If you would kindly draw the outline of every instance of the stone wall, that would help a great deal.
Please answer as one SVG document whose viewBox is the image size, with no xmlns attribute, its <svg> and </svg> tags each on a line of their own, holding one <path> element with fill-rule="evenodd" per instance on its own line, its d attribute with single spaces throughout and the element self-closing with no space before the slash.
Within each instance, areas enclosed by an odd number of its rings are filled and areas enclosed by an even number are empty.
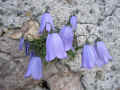
<svg viewBox="0 0 120 90">
<path fill-rule="evenodd" d="M 119 90 L 120 88 L 120 0 L 0 0 L 0 90 L 43 90 L 45 89 L 40 87 L 40 82 L 38 81 L 34 81 L 30 78 L 26 79 L 24 79 L 24 74 L 26 71 L 29 58 L 25 56 L 23 52 L 18 51 L 18 46 L 19 42 L 20 41 L 9 38 L 9 35 L 13 32 L 18 31 L 20 30 L 17 29 L 22 27 L 24 22 L 31 19 L 31 18 L 38 21 L 39 24 L 41 15 L 45 11 L 46 7 L 50 7 L 50 12 L 53 17 L 56 28 L 60 29 L 63 25 L 67 23 L 69 16 L 74 12 L 72 11 L 78 10 L 78 13 L 76 15 L 78 18 L 78 26 L 76 35 L 77 34 L 85 34 L 88 36 L 91 34 L 95 34 L 100 36 L 102 38 L 106 45 L 110 53 L 113 58 L 112 61 L 105 65 L 101 68 L 95 68 L 90 70 L 82 69 L 80 68 L 81 64 L 81 57 L 80 50 L 74 60 L 75 61 L 65 62 L 68 66 L 71 69 L 69 70 L 66 66 L 65 69 L 58 67 L 54 65 L 47 68 L 52 68 L 44 73 L 51 73 L 49 71 L 54 69 L 54 72 L 52 72 L 52 76 L 50 75 L 51 77 L 46 76 L 46 78 L 45 78 L 49 84 L 51 89 L 54 90 L 68 90 L 68 88 L 75 88 L 70 90 Z M 83 45 L 85 42 L 86 37 L 82 36 L 78 38 L 79 44 L 79 45 Z M 94 41 L 96 37 L 94 36 L 90 36 L 90 41 L 92 42 Z M 61 73 L 59 73 L 59 68 L 61 71 Z M 61 66 L 63 64 L 61 64 L 57 66 Z"/>
</svg>

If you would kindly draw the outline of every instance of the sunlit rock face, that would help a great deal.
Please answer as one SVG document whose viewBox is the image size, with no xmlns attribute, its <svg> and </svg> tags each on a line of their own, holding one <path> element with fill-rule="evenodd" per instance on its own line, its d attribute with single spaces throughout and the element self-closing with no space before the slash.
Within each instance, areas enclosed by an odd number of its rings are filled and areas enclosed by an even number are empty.
<svg viewBox="0 0 120 90">
<path fill-rule="evenodd" d="M 22 28 L 18 30 L 13 32 L 12 34 L 11 32 L 10 38 L 13 39 L 20 39 L 22 36 L 22 34 L 24 38 L 31 41 L 31 40 L 36 39 L 40 38 L 39 37 L 38 31 L 39 27 L 39 23 L 37 21 L 33 20 L 28 20 L 30 21 L 26 21 L 23 25 Z"/>
</svg>

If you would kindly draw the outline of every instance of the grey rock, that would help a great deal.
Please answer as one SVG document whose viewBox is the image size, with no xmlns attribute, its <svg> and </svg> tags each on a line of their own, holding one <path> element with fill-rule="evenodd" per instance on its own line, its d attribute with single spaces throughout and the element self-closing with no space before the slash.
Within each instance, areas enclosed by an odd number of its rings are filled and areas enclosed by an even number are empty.
<svg viewBox="0 0 120 90">
<path fill-rule="evenodd" d="M 120 8 L 117 8 L 114 13 L 113 15 L 117 17 L 116 18 L 119 20 L 120 23 Z"/>
<path fill-rule="evenodd" d="M 36 88 L 32 90 L 46 90 L 39 87 L 34 87 Z"/>
<path fill-rule="evenodd" d="M 110 15 L 108 16 L 112 15 L 116 8 L 116 5 L 118 0 L 105 0 L 105 10 L 104 14 L 105 16 Z"/>
<path fill-rule="evenodd" d="M 66 72 L 62 72 L 58 71 L 60 72 L 55 74 L 55 75 L 48 79 L 48 84 L 49 84 L 51 89 L 54 90 L 69 90 L 67 89 L 72 90 L 84 90 L 80 82 L 80 76 L 75 74 L 76 73 L 69 72 L 71 71 Z"/>
<path fill-rule="evenodd" d="M 54 20 L 55 25 L 59 30 L 65 24 L 66 24 L 69 19 L 69 16 L 74 12 L 72 11 L 78 10 L 78 13 L 76 15 L 78 18 L 78 26 L 77 30 L 76 35 L 83 35 L 85 34 L 87 36 L 80 36 L 76 39 L 78 39 L 78 45 L 82 47 L 85 43 L 86 37 L 90 36 L 89 40 L 93 45 L 96 38 L 94 35 L 89 36 L 91 35 L 89 34 L 95 34 L 102 38 L 111 55 L 114 58 L 109 63 L 100 68 L 97 67 L 91 70 L 83 69 L 80 68 L 81 64 L 81 50 L 79 50 L 76 56 L 72 62 L 72 60 L 68 62 L 63 62 L 68 65 L 73 72 L 75 72 L 79 73 L 77 77 L 76 73 L 75 76 L 72 72 L 69 76 L 65 75 L 62 72 L 66 72 L 66 68 L 61 68 L 61 64 L 57 67 L 54 65 L 48 66 L 43 73 L 44 73 L 44 79 L 47 80 L 53 90 L 55 89 L 54 86 L 56 86 L 57 90 L 61 87 L 67 88 L 72 85 L 74 85 L 73 88 L 79 88 L 81 82 L 84 84 L 83 86 L 84 86 L 86 90 L 114 90 L 118 89 L 119 90 L 120 80 L 120 52 L 119 54 L 120 48 L 120 8 L 120 0 L 61 0 L 63 1 L 57 0 L 4 0 L 0 0 L 0 28 L 3 27 L 13 28 L 20 27 L 22 26 L 24 22 L 32 18 L 33 19 L 37 19 L 40 23 L 41 15 L 41 14 L 45 12 L 46 7 L 49 6 L 50 8 L 49 12 L 50 12 Z M 18 51 L 18 49 L 19 41 L 13 40 L 9 38 L 8 38 L 6 34 L 1 36 L 2 32 L 0 29 L 0 89 L 5 90 L 7 89 L 12 90 L 27 90 L 42 89 L 38 87 L 34 88 L 32 87 L 36 85 L 31 79 L 32 78 L 24 79 L 24 76 L 23 78 L 25 71 L 26 73 L 28 63 L 29 61 L 29 57 L 25 57 L 24 52 L 25 51 Z M 80 77 L 81 73 L 83 75 L 82 82 L 78 81 Z M 58 70 L 62 70 L 60 74 Z M 63 84 L 64 82 L 66 85 L 65 87 Z M 63 75 L 63 77 L 60 77 L 60 75 Z"/>
<path fill-rule="evenodd" d="M 57 69 L 55 64 L 50 64 L 46 66 L 45 65 L 43 72 L 43 77 L 46 81 L 48 79 L 54 75 L 59 72 L 58 69 Z"/>
<path fill-rule="evenodd" d="M 17 45 L 19 44 L 18 41 L 12 40 L 10 39 L 6 36 L 2 37 L 0 37 L 0 43 L 1 41 L 0 48 L 0 85 L 4 87 L 5 89 L 5 90 L 9 88 L 10 90 L 14 89 L 13 90 L 18 87 L 24 86 L 26 81 L 28 81 L 24 79 L 24 76 L 25 68 L 27 68 L 26 65 L 27 67 L 27 62 L 25 61 L 29 58 L 24 57 L 24 53 L 20 53 L 19 52 L 17 47 L 18 47 Z M 17 53 L 12 52 L 12 50 L 16 52 Z M 17 54 L 19 53 L 19 55 Z"/>
</svg>

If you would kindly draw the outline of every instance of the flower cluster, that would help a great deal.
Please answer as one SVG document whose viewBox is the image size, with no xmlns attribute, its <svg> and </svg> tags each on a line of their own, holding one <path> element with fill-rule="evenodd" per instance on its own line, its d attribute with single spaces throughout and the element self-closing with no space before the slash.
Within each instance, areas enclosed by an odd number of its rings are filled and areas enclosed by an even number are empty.
<svg viewBox="0 0 120 90">
<path fill-rule="evenodd" d="M 104 42 L 100 41 L 97 41 L 94 46 L 93 46 L 89 44 L 85 44 L 83 48 L 82 57 L 82 67 L 90 69 L 96 66 L 100 67 L 103 66 L 103 65 L 108 63 L 108 61 L 112 59 L 112 58 L 109 53 L 106 47 L 105 46 Z"/>
<path fill-rule="evenodd" d="M 58 34 L 56 30 L 55 29 L 55 25 L 54 27 L 52 16 L 51 17 L 50 13 L 47 12 L 45 13 L 41 16 L 40 29 L 38 31 L 39 34 L 42 35 L 47 36 L 43 39 L 45 39 L 46 47 L 45 46 L 46 50 L 46 54 L 45 58 L 46 62 L 49 62 L 57 58 L 60 59 L 64 59 L 68 57 L 67 52 L 67 51 L 71 50 L 74 51 L 73 44 L 72 46 L 73 42 L 73 38 L 74 36 L 73 32 L 76 30 L 77 26 L 77 20 L 76 16 L 74 16 L 70 17 L 70 21 L 69 23 L 71 24 L 63 26 L 59 33 Z M 35 52 L 36 52 L 35 48 L 31 50 L 30 50 L 31 45 L 29 41 L 24 40 L 24 37 L 23 37 L 20 39 L 19 50 L 22 50 L 23 49 L 23 45 L 25 45 L 25 51 L 26 55 L 30 55 L 30 59 L 27 72 L 26 71 L 25 77 L 27 77 L 31 76 L 36 80 L 40 80 L 41 77 L 42 79 L 42 61 L 43 61 L 38 54 L 38 57 Z M 46 31 L 47 35 L 44 35 L 44 34 Z M 41 47 L 44 47 L 44 45 L 42 46 L 41 44 Z"/>
<path fill-rule="evenodd" d="M 74 36 L 75 36 L 74 32 L 76 31 L 77 27 L 77 17 L 74 15 L 70 17 L 69 24 L 63 26 L 59 32 L 56 31 L 54 26 L 52 16 L 49 14 L 51 13 L 45 12 L 41 17 L 40 28 L 38 31 L 38 32 L 40 35 L 40 40 L 41 38 L 39 45 L 36 46 L 35 47 L 36 43 L 34 43 L 33 47 L 31 50 L 31 45 L 30 41 L 24 40 L 24 37 L 21 37 L 19 46 L 19 50 L 21 50 L 23 49 L 23 45 L 25 45 L 25 51 L 26 55 L 29 55 L 30 57 L 28 68 L 26 73 L 25 76 L 26 77 L 32 76 L 34 80 L 39 80 L 43 77 L 42 72 L 42 65 L 44 61 L 49 62 L 57 58 L 58 59 L 64 59 L 68 57 L 68 53 L 66 52 L 70 51 L 75 52 L 76 48 L 73 47 Z M 100 66 L 104 65 L 104 64 L 108 63 L 109 59 L 113 59 L 112 58 L 109 54 L 103 42 L 101 41 L 97 41 L 99 42 L 96 42 L 95 46 L 92 46 L 88 44 L 85 44 L 83 48 L 82 59 L 82 67 L 87 68 L 92 68 L 97 65 Z M 40 55 L 37 55 L 37 53 L 36 55 L 37 50 Z M 40 47 L 40 49 L 36 49 L 37 47 L 38 46 Z M 45 54 L 44 52 L 45 49 Z M 44 58 L 45 60 L 42 59 Z M 34 42 L 33 40 L 32 42 Z"/>
</svg>

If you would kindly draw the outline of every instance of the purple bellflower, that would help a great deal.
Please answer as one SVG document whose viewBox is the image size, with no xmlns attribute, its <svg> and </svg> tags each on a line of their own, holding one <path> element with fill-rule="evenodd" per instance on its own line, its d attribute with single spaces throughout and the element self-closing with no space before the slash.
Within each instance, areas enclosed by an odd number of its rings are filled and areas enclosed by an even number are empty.
<svg viewBox="0 0 120 90">
<path fill-rule="evenodd" d="M 100 57 L 99 59 L 99 57 L 96 50 L 96 46 L 94 44 L 93 48 L 94 47 L 93 49 L 96 60 L 96 66 L 101 67 L 105 64 L 104 63 L 101 59 Z"/>
<path fill-rule="evenodd" d="M 30 58 L 30 63 L 29 61 L 28 69 L 25 75 L 24 74 L 25 79 L 27 77 L 32 76 L 32 78 L 36 80 L 40 80 L 42 77 L 42 62 L 40 57 L 38 57 L 34 56 Z"/>
<path fill-rule="evenodd" d="M 28 41 L 26 41 L 25 44 L 25 50 L 26 56 L 29 55 L 29 51 L 30 45 Z"/>
<path fill-rule="evenodd" d="M 56 57 L 60 59 L 63 59 L 67 57 L 67 53 L 65 51 L 63 42 L 59 35 L 60 34 L 55 33 L 51 33 L 53 34 L 48 34 L 48 36 L 46 42 L 46 59 L 48 62 L 54 60 L 52 59 L 56 59 L 54 58 Z"/>
<path fill-rule="evenodd" d="M 68 26 L 64 26 L 61 30 L 59 34 L 60 36 L 63 41 L 65 49 L 65 51 L 67 51 L 71 49 L 74 51 L 74 49 L 72 45 L 73 41 L 73 37 L 74 35 L 73 34 L 72 27 Z"/>
<path fill-rule="evenodd" d="M 97 42 L 96 43 L 95 47 L 98 57 L 102 60 L 100 61 L 104 63 L 104 64 L 108 63 L 108 61 L 112 59 L 112 58 L 109 53 L 104 43 L 105 42 L 99 41 Z"/>
<path fill-rule="evenodd" d="M 51 13 L 44 13 L 41 17 L 41 21 L 40 26 L 39 33 L 42 33 L 46 28 L 46 31 L 50 32 L 52 28 L 53 31 L 54 29 L 55 31 L 55 29 L 52 17 L 50 14 Z"/>
<path fill-rule="evenodd" d="M 34 57 L 35 56 L 35 52 L 32 50 L 30 53 L 30 58 Z"/>
<path fill-rule="evenodd" d="M 86 44 L 85 46 L 84 44 L 82 55 L 82 67 L 85 68 L 91 69 L 92 68 L 95 66 L 96 66 L 96 58 L 97 60 L 94 50 L 95 50 L 94 47 L 88 44 Z"/>
<path fill-rule="evenodd" d="M 23 49 L 24 41 L 24 37 L 21 37 L 20 39 L 19 46 L 19 50 L 22 50 Z"/>
<path fill-rule="evenodd" d="M 74 32 L 77 28 L 77 17 L 76 16 L 72 16 L 70 19 L 70 23 L 72 27 L 72 28 Z"/>
</svg>

